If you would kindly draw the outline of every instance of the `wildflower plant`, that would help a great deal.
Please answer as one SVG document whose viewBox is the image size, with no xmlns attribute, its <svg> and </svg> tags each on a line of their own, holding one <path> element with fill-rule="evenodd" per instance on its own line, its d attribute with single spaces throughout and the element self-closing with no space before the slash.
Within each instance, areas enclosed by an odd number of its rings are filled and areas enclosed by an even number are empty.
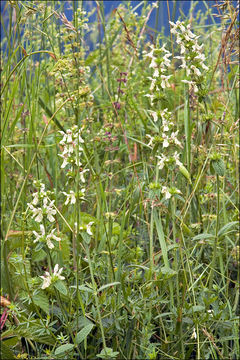
<svg viewBox="0 0 240 360">
<path fill-rule="evenodd" d="M 188 84 L 190 88 L 193 88 L 194 92 L 197 93 L 200 98 L 203 98 L 206 93 L 206 85 L 205 81 L 206 77 L 206 73 L 210 68 L 205 64 L 206 58 L 203 52 L 204 44 L 200 45 L 198 43 L 199 36 L 197 36 L 190 30 L 191 26 L 190 24 L 184 24 L 184 22 L 177 21 L 176 24 L 170 21 L 171 29 L 171 33 L 176 37 L 176 41 L 180 48 L 180 55 L 176 56 L 175 55 L 175 59 L 181 60 L 181 65 L 179 65 L 180 68 L 185 69 L 186 73 L 186 79 L 180 80 L 184 83 Z"/>
<path fill-rule="evenodd" d="M 8 1 L 3 12 L 3 20 L 7 14 L 9 21 L 4 27 L 1 82 L 1 101 L 4 113 L 1 140 L 1 208 L 2 212 L 1 291 L 1 358 L 7 358 L 136 359 L 178 358 L 183 359 L 239 358 L 238 314 L 239 251 L 237 221 L 239 214 L 238 207 L 237 136 L 239 97 L 237 89 L 236 40 L 239 34 L 237 19 L 238 11 L 228 2 L 218 3 L 218 14 L 224 14 L 219 22 L 215 22 L 214 8 L 209 8 L 207 13 L 196 12 L 196 2 L 192 4 L 189 16 L 173 21 L 174 14 L 169 6 L 169 36 L 159 29 L 159 18 L 164 14 L 164 2 L 123 2 L 106 16 L 103 2 L 24 2 Z M 150 25 L 151 17 L 155 17 L 155 28 Z M 69 17 L 66 7 L 71 9 L 73 16 Z"/>
</svg>

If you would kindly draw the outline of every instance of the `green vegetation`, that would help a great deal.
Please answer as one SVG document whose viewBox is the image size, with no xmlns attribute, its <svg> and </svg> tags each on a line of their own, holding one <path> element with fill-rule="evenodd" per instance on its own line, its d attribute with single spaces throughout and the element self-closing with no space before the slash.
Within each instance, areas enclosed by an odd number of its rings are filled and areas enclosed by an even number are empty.
<svg viewBox="0 0 240 360">
<path fill-rule="evenodd" d="M 104 13 L 103 1 L 95 1 L 91 10 L 85 12 L 81 1 L 66 2 L 73 10 L 73 18 L 70 22 L 64 14 L 64 1 L 7 1 L 5 10 L 9 15 L 8 25 L 3 20 L 1 91 L 2 114 L 1 143 L 1 311 L 1 359 L 239 359 L 239 312 L 238 153 L 239 91 L 238 42 L 239 34 L 238 11 L 230 1 L 218 2 L 218 19 L 205 1 L 206 13 L 196 12 L 194 1 L 187 17 L 174 18 L 175 7 L 168 13 L 170 36 L 157 30 L 161 4 L 144 1 L 137 3 L 124 2 L 107 17 Z M 148 27 L 149 15 L 156 17 L 156 29 Z M 209 16 L 212 24 L 206 24 Z"/>
</svg>

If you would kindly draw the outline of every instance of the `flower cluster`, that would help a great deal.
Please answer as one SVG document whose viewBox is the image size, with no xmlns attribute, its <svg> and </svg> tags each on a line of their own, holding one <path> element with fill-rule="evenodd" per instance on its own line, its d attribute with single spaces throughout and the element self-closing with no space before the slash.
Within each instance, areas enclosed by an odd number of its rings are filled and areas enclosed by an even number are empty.
<svg viewBox="0 0 240 360">
<path fill-rule="evenodd" d="M 33 198 L 32 202 L 27 204 L 29 209 L 32 211 L 32 214 L 35 221 L 39 223 L 41 223 L 45 215 L 47 218 L 50 222 L 54 222 L 54 216 L 52 216 L 56 214 L 56 211 L 53 206 L 54 206 L 54 200 L 50 201 L 48 196 L 52 192 L 49 192 L 45 191 L 45 185 L 36 181 L 34 181 L 34 185 L 38 188 L 38 191 L 33 194 Z"/>
<path fill-rule="evenodd" d="M 197 40 L 199 37 L 192 33 L 190 29 L 190 23 L 186 27 L 179 20 L 175 23 L 169 21 L 172 27 L 170 32 L 176 36 L 176 41 L 180 46 L 180 50 L 181 56 L 177 56 L 174 58 L 182 60 L 181 68 L 186 69 L 186 75 L 189 78 L 181 81 L 187 83 L 193 87 L 195 92 L 197 93 L 199 89 L 200 85 L 202 81 L 202 75 L 204 70 L 208 70 L 208 67 L 203 63 L 206 59 L 204 54 L 200 53 L 202 52 L 203 44 L 200 46 Z"/>
<path fill-rule="evenodd" d="M 154 120 L 152 121 L 158 125 L 159 135 L 153 136 L 146 134 L 146 136 L 149 140 L 148 147 L 153 148 L 156 144 L 160 144 L 161 149 L 160 154 L 162 155 L 155 155 L 158 160 L 157 165 L 161 171 L 165 166 L 173 169 L 177 166 L 183 166 L 179 159 L 180 155 L 176 150 L 176 148 L 182 148 L 181 142 L 178 139 L 178 130 L 176 130 L 172 117 L 172 113 L 167 108 L 160 110 L 155 110 L 155 104 L 159 97 L 165 88 L 170 87 L 169 81 L 170 75 L 166 75 L 168 70 L 171 65 L 171 61 L 169 59 L 171 56 L 170 52 L 166 49 L 164 44 L 161 48 L 157 49 L 152 45 L 150 46 L 151 50 L 148 54 L 143 55 L 151 60 L 149 67 L 153 69 L 153 75 L 147 79 L 151 80 L 150 93 L 145 95 L 146 97 L 150 98 L 150 104 L 152 108 L 148 112 Z M 174 187 L 170 188 L 166 186 L 161 186 L 161 192 L 165 197 L 166 200 L 171 198 L 172 195 L 180 193 L 180 191 Z"/>
<path fill-rule="evenodd" d="M 178 134 L 178 130 L 174 132 L 174 124 L 172 120 L 172 116 L 171 111 L 170 113 L 166 107 L 164 110 L 156 112 L 152 111 L 157 118 L 161 120 L 160 130 L 162 135 L 153 137 L 149 134 L 145 135 L 150 139 L 148 146 L 152 147 L 156 143 L 161 143 L 162 147 L 160 155 L 155 155 L 158 159 L 158 166 L 161 171 L 165 166 L 171 167 L 174 166 L 181 166 L 182 164 L 179 159 L 180 155 L 176 150 L 171 155 L 171 148 L 172 149 L 175 149 L 176 146 L 182 148 L 181 142 L 177 139 Z M 165 155 L 164 151 L 167 147 L 167 152 Z M 170 150 L 169 148 L 171 146 Z"/>
<path fill-rule="evenodd" d="M 65 168 L 68 165 L 70 165 L 70 171 L 72 174 L 74 169 L 78 169 L 77 170 L 80 176 L 80 181 L 84 183 L 86 182 L 84 174 L 90 170 L 81 168 L 82 164 L 82 159 L 83 149 L 81 145 L 84 141 L 81 135 L 83 128 L 79 129 L 78 126 L 74 125 L 70 129 L 66 130 L 66 133 L 61 131 L 60 132 L 63 136 L 59 144 L 63 148 L 63 152 L 58 155 L 64 159 L 61 168 Z M 77 203 L 77 199 L 84 199 L 86 190 L 84 187 L 79 189 L 78 193 L 74 192 L 73 190 L 69 190 L 69 192 L 62 191 L 62 193 L 66 198 L 64 205 L 73 205 Z M 91 228 L 93 222 L 89 222 L 88 224 L 83 224 L 77 230 L 77 223 L 75 223 L 75 231 L 80 230 L 84 230 L 89 236 L 93 235 Z"/>
<path fill-rule="evenodd" d="M 55 235 L 54 236 L 54 231 L 55 233 L 56 229 L 53 229 L 50 234 L 46 235 L 44 226 L 45 225 L 41 224 L 40 225 L 41 234 L 39 234 L 35 231 L 33 231 L 33 235 L 34 234 L 36 238 L 35 237 L 34 243 L 39 242 L 43 242 L 47 244 L 48 248 L 53 249 L 54 247 L 54 245 L 51 240 L 60 241 L 61 241 L 61 239 Z"/>
<path fill-rule="evenodd" d="M 62 162 L 61 168 L 65 168 L 66 166 L 70 165 L 70 174 L 73 172 L 74 168 L 78 167 L 81 182 L 85 183 L 85 179 L 84 174 L 90 170 L 88 169 L 83 169 L 81 159 L 83 153 L 83 149 L 81 145 L 84 141 L 81 136 L 82 129 L 79 129 L 77 125 L 75 125 L 65 131 L 67 132 L 59 131 L 63 137 L 59 143 L 63 150 L 61 154 L 57 154 L 63 159 L 63 164 Z M 69 200 L 71 197 L 71 203 L 74 203 L 73 197 L 70 192 L 69 196 Z M 83 188 L 82 192 L 86 191 Z"/>
<path fill-rule="evenodd" d="M 64 192 L 64 191 L 62 192 L 66 197 L 65 203 L 63 204 L 68 205 L 69 203 L 74 205 L 76 202 L 76 198 L 77 194 L 74 191 L 70 190 L 69 193 Z M 79 190 L 78 197 L 80 199 L 84 199 L 84 197 L 86 189 L 84 188 L 83 188 Z M 85 182 L 85 180 L 83 177 L 81 178 L 82 182 Z M 84 175 L 82 174 L 81 174 L 82 176 Z"/>
<path fill-rule="evenodd" d="M 179 166 L 183 165 L 182 164 L 179 160 L 179 152 L 178 154 L 176 150 L 175 152 L 172 156 L 168 156 L 168 157 L 163 154 L 159 155 L 157 155 L 155 156 L 159 159 L 158 164 L 158 166 L 160 170 L 164 168 L 165 165 L 169 165 L 168 166 L 173 164 Z"/>
<path fill-rule="evenodd" d="M 36 185 L 37 191 L 33 193 L 33 199 L 31 203 L 28 203 L 28 207 L 32 214 L 32 218 L 38 223 L 42 223 L 44 219 L 49 221 L 51 223 L 55 221 L 54 215 L 56 215 L 56 210 L 54 207 L 54 200 L 50 200 L 49 197 L 52 193 L 45 190 L 45 185 L 39 181 L 34 181 L 35 187 Z M 58 241 L 62 240 L 53 233 L 57 230 L 53 229 L 50 234 L 46 234 L 45 228 L 43 224 L 40 224 L 40 233 L 33 231 L 35 238 L 34 243 L 38 242 L 42 243 L 46 243 L 49 249 L 53 249 L 54 247 L 52 240 Z"/>
<path fill-rule="evenodd" d="M 60 131 L 58 132 L 63 136 L 61 141 L 59 143 L 63 148 L 62 154 L 58 155 L 63 158 L 63 162 L 60 168 L 64 168 L 68 165 L 74 166 L 72 165 L 74 164 L 81 167 L 82 163 L 80 162 L 80 158 L 83 150 L 83 148 L 79 145 L 85 142 L 84 141 L 81 136 L 81 129 L 80 131 L 76 125 L 71 128 L 72 129 L 67 129 L 66 132 Z M 77 157 L 76 151 L 78 151 L 78 155 Z"/>
<path fill-rule="evenodd" d="M 160 141 L 162 142 L 162 147 L 164 148 L 168 148 L 170 144 L 174 144 L 180 146 L 181 148 L 181 144 L 179 140 L 177 139 L 178 131 L 173 131 L 174 127 L 174 123 L 173 123 L 171 118 L 172 116 L 171 111 L 170 113 L 166 107 L 164 110 L 156 111 L 149 111 L 156 120 L 157 122 L 159 118 L 161 121 L 160 130 L 161 128 L 161 137 Z M 146 136 L 150 138 L 149 147 L 152 143 L 153 145 L 154 138 L 153 138 L 149 135 Z"/>
<path fill-rule="evenodd" d="M 44 289 L 48 287 L 53 283 L 59 280 L 64 280 L 65 278 L 65 277 L 61 275 L 63 268 L 58 269 L 59 267 L 59 265 L 57 263 L 54 268 L 54 271 L 51 275 L 47 270 L 44 275 L 45 276 L 39 276 L 43 279 L 43 283 L 41 288 Z"/>
<path fill-rule="evenodd" d="M 166 200 L 171 198 L 172 196 L 172 195 L 176 194 L 180 194 L 181 192 L 180 190 L 175 187 L 171 187 L 171 188 L 164 186 L 162 186 L 161 191 L 161 193 L 165 195 L 165 198 Z"/>
<path fill-rule="evenodd" d="M 149 68 L 153 69 L 153 73 L 151 77 L 147 77 L 151 81 L 150 90 L 151 94 L 146 94 L 145 96 L 150 98 L 151 106 L 153 106 L 153 101 L 155 96 L 152 92 L 158 92 L 167 87 L 170 87 L 169 80 L 172 75 L 167 75 L 165 74 L 170 66 L 170 62 L 169 58 L 171 55 L 169 51 L 165 48 L 165 44 L 160 48 L 155 48 L 153 44 L 149 46 L 151 50 L 148 54 L 145 50 L 144 53 L 144 57 L 149 58 L 151 61 L 149 67 Z"/>
</svg>

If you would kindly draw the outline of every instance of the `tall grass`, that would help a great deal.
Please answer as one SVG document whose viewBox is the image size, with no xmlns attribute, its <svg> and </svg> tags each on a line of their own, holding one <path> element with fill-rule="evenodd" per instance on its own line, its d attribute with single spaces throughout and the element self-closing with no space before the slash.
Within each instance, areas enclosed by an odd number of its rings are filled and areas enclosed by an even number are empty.
<svg viewBox="0 0 240 360">
<path fill-rule="evenodd" d="M 161 16 L 167 16 L 170 21 L 176 22 L 176 2 L 163 14 L 161 1 L 158 7 L 145 1 L 137 3 L 124 2 L 107 17 L 102 1 L 87 2 L 88 12 L 84 11 L 85 3 L 80 1 L 52 2 L 8 1 L 1 17 L 4 34 L 1 46 L 1 95 L 2 115 L 1 148 L 1 302 L 2 358 L 57 359 L 144 359 L 239 359 L 238 319 L 239 311 L 238 176 L 238 147 L 237 131 L 239 119 L 238 49 L 237 42 L 239 31 L 237 19 L 238 9 L 229 1 L 217 5 L 218 19 L 205 1 L 206 13 L 196 13 L 193 1 L 188 18 L 182 14 L 180 21 L 185 28 L 190 24 L 206 58 L 204 62 L 208 69 L 190 78 L 179 57 L 192 50 L 186 47 L 183 52 L 173 30 L 169 36 L 164 35 Z M 64 16 L 64 6 L 72 7 L 73 20 Z M 155 28 L 148 27 L 150 15 L 154 17 Z M 208 15 L 213 23 L 207 25 Z"/>
</svg>

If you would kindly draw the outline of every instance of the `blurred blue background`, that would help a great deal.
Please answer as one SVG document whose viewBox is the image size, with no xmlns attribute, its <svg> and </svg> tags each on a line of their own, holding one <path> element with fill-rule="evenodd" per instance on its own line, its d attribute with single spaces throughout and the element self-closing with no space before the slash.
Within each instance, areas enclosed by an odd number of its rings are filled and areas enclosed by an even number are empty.
<svg viewBox="0 0 240 360">
<path fill-rule="evenodd" d="M 165 35 L 168 35 L 170 29 L 168 21 L 168 7 L 169 5 L 169 10 L 172 21 L 176 21 L 180 16 L 184 17 L 188 17 L 189 11 L 194 2 L 194 6 L 193 17 L 196 17 L 197 13 L 200 11 L 205 13 L 210 7 L 215 15 L 219 13 L 216 7 L 213 6 L 220 2 L 216 0 L 202 0 L 198 1 L 194 0 L 184 0 L 186 1 L 178 0 L 175 1 L 171 0 L 162 0 L 158 1 L 159 7 L 159 12 L 157 30 L 161 31 L 164 26 Z M 72 7 L 73 1 L 66 1 L 62 0 L 60 7 L 57 4 L 55 9 L 65 13 L 65 14 L 70 22 L 72 19 Z M 111 1 L 103 0 L 104 8 L 106 17 L 110 14 L 112 10 L 122 3 L 127 3 L 127 1 L 121 1 L 119 0 Z M 7 1 L 0 1 L 2 18 L 1 23 L 4 22 L 6 27 L 8 23 L 8 12 L 9 6 L 6 6 Z M 84 7 L 87 11 L 97 7 L 96 6 L 96 2 L 93 0 L 83 0 Z M 150 27 L 155 28 L 156 16 L 156 10 L 154 10 L 151 15 L 147 25 Z M 139 4 L 144 2 L 142 1 L 130 1 L 133 8 Z M 206 24 L 212 24 L 212 17 L 208 15 L 207 19 Z M 96 13 L 89 20 L 89 24 L 95 20 Z M 141 13 L 142 5 L 136 9 L 137 13 Z M 5 35 L 1 24 L 1 38 Z M 219 22 L 219 18 L 214 16 L 214 20 L 217 24 Z M 149 0 L 144 3 L 150 4 L 154 2 L 153 0 Z M 232 1 L 232 3 L 236 8 L 237 4 L 237 1 Z M 24 1 L 23 3 L 28 4 Z"/>
</svg>

